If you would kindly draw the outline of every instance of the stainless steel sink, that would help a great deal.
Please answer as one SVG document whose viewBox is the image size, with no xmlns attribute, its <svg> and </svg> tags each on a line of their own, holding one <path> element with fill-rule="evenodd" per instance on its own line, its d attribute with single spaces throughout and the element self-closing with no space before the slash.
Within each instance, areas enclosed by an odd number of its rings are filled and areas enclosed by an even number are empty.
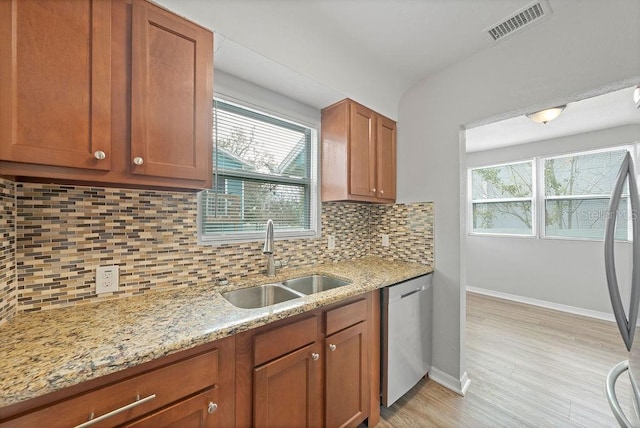
<svg viewBox="0 0 640 428">
<path fill-rule="evenodd" d="M 283 281 L 282 283 L 275 283 L 224 292 L 222 296 L 232 304 L 237 307 L 247 309 L 253 309 L 266 307 L 298 298 L 350 284 L 350 282 L 327 276 L 321 275 L 311 275 Z"/>
<path fill-rule="evenodd" d="M 286 287 L 303 294 L 308 295 L 344 286 L 350 284 L 350 282 L 335 278 L 323 275 L 311 275 L 307 276 L 283 281 L 283 283 Z"/>
<path fill-rule="evenodd" d="M 303 297 L 303 295 L 283 287 L 277 284 L 267 284 L 263 285 L 230 291 L 221 294 L 222 296 L 235 306 L 240 308 L 251 309 L 260 308 L 273 305 L 301 297 Z"/>
</svg>

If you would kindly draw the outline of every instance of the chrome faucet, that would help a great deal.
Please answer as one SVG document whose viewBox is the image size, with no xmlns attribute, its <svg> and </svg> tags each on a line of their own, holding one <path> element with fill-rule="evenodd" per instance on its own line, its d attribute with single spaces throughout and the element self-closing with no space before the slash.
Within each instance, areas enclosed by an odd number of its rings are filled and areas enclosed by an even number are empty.
<svg viewBox="0 0 640 428">
<path fill-rule="evenodd" d="M 268 219 L 266 227 L 266 233 L 264 245 L 263 250 L 263 254 L 267 254 L 267 263 L 266 274 L 269 278 L 275 276 L 275 263 L 273 251 L 274 243 L 274 224 L 272 219 Z"/>
</svg>

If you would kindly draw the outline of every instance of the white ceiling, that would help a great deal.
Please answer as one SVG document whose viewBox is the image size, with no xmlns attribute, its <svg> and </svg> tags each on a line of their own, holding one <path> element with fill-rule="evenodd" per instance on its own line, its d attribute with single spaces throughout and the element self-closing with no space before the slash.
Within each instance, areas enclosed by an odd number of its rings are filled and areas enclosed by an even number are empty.
<svg viewBox="0 0 640 428">
<path fill-rule="evenodd" d="M 217 38 L 215 68 L 286 95 L 319 109 L 346 96 L 353 98 L 395 119 L 400 96 L 415 82 L 454 63 L 493 46 L 493 41 L 482 31 L 529 4 L 530 0 L 241 0 L 157 0 L 164 6 L 215 31 Z M 551 0 L 552 8 L 559 8 L 569 0 Z M 540 31 L 543 24 L 524 31 Z"/>
<path fill-rule="evenodd" d="M 535 123 L 524 115 L 517 116 L 512 118 L 469 129 L 466 132 L 466 141 L 467 153 L 544 140 L 594 131 L 627 124 L 640 124 L 640 110 L 636 109 L 632 96 L 634 87 L 630 87 L 567 104 L 566 108 L 556 119 L 545 124 Z"/>
<path fill-rule="evenodd" d="M 168 8 L 216 32 L 215 68 L 319 109 L 345 97 L 350 97 L 394 119 L 398 118 L 399 101 L 407 89 L 422 79 L 490 49 L 500 49 L 508 44 L 519 45 L 526 39 L 556 40 L 561 44 L 585 27 L 598 28 L 606 22 L 618 22 L 622 32 L 625 12 L 640 7 L 640 0 L 615 0 L 602 7 L 603 0 L 548 0 L 552 13 L 548 19 L 538 25 L 532 25 L 497 44 L 491 41 L 485 30 L 531 4 L 533 0 L 155 0 Z M 536 80 L 536 76 L 524 76 L 521 90 L 524 95 L 545 83 Z M 526 50 L 529 55 L 540 55 L 545 45 Z M 569 48 L 563 55 L 571 57 L 572 53 Z"/>
</svg>

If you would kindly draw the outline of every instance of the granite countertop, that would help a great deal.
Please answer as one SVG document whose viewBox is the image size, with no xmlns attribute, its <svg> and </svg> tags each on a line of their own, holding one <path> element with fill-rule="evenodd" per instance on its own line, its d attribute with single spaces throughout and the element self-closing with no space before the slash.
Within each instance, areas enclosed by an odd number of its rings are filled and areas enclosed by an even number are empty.
<svg viewBox="0 0 640 428">
<path fill-rule="evenodd" d="M 153 360 L 157 358 L 219 339 L 284 318 L 430 272 L 432 268 L 420 264 L 391 261 L 375 257 L 370 257 L 346 262 L 317 265 L 313 267 L 281 270 L 274 279 L 258 274 L 224 286 L 209 284 L 166 291 L 159 291 L 137 296 L 28 314 L 19 314 L 0 328 L 0 407 L 11 405 L 73 385 Z M 262 284 L 315 273 L 333 276 L 351 281 L 350 285 L 258 309 L 240 309 L 231 304 L 219 294 L 230 289 Z"/>
</svg>

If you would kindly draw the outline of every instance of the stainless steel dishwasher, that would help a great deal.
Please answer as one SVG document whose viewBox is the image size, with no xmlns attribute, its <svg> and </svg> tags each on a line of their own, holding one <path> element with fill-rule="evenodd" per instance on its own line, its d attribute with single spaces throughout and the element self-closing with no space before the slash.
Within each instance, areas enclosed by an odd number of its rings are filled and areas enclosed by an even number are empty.
<svg viewBox="0 0 640 428">
<path fill-rule="evenodd" d="M 432 283 L 432 274 L 428 274 L 382 289 L 381 338 L 381 388 L 382 404 L 389 407 L 410 389 L 423 377 L 427 374 L 431 367 L 432 307 L 433 294 Z"/>
</svg>

